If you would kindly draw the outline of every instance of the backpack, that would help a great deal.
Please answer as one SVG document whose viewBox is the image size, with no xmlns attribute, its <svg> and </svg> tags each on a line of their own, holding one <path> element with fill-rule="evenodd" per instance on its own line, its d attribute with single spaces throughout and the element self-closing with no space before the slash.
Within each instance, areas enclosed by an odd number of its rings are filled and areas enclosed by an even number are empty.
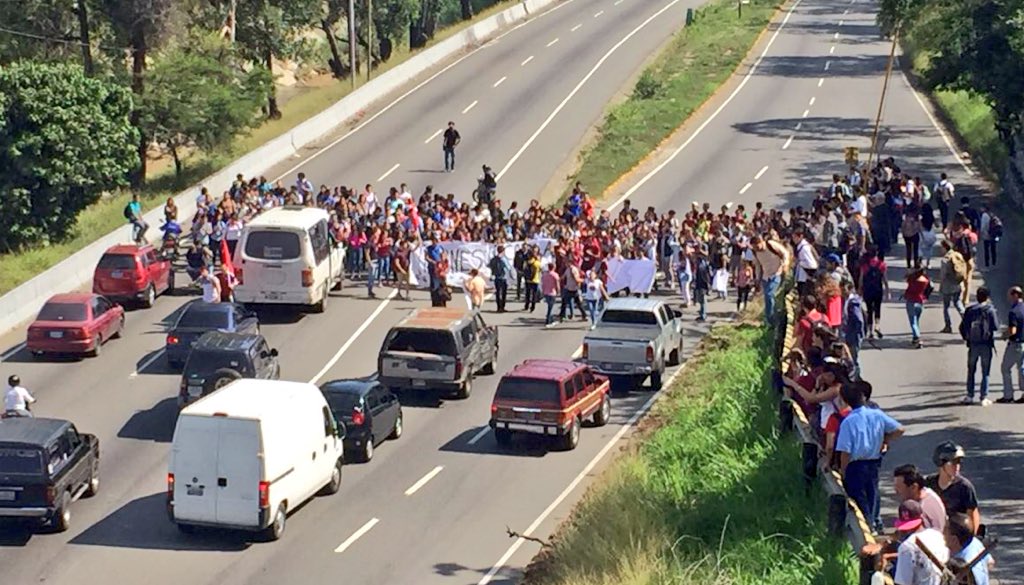
<svg viewBox="0 0 1024 585">
<path fill-rule="evenodd" d="M 965 261 L 970 261 L 973 257 L 973 243 L 970 234 L 966 231 L 957 237 L 954 243 L 955 250 L 962 256 Z"/>
<path fill-rule="evenodd" d="M 131 202 L 124 207 L 123 214 L 126 220 L 132 220 L 136 217 L 132 208 Z"/>
<path fill-rule="evenodd" d="M 992 322 L 990 315 L 993 310 L 992 306 L 979 306 L 976 310 L 967 333 L 967 340 L 970 345 L 991 345 L 994 339 L 994 333 L 992 329 Z"/>
<path fill-rule="evenodd" d="M 950 255 L 951 264 L 958 283 L 959 282 L 961 283 L 967 281 L 967 265 L 962 255 L 958 253 Z"/>
<path fill-rule="evenodd" d="M 862 278 L 862 288 L 866 296 L 869 295 L 880 295 L 883 290 L 883 284 L 884 276 L 880 267 L 876 264 L 872 264 Z"/>
<path fill-rule="evenodd" d="M 1003 235 L 1003 224 L 1000 218 L 993 214 L 990 214 L 989 232 L 989 236 L 993 239 L 1000 239 Z"/>
</svg>

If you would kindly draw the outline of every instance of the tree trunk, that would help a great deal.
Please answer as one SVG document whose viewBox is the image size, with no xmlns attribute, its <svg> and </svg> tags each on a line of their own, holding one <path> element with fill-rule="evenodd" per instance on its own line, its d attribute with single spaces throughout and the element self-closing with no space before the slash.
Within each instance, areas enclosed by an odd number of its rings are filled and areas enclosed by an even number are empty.
<svg viewBox="0 0 1024 585">
<path fill-rule="evenodd" d="M 268 97 L 268 106 L 267 110 L 268 118 L 273 119 L 279 119 L 281 116 L 281 112 L 278 106 L 276 95 L 276 87 L 272 83 Z M 265 52 L 265 65 L 270 73 L 273 74 L 273 56 L 271 50 L 268 48 Z"/>
<path fill-rule="evenodd" d="M 86 75 L 91 77 L 94 73 L 94 66 L 91 52 L 89 22 L 89 17 L 86 4 L 86 0 L 77 0 L 75 9 L 77 14 L 79 26 L 79 37 L 83 60 L 83 68 Z"/>
<path fill-rule="evenodd" d="M 176 145 L 172 143 L 170 147 L 171 152 L 175 168 L 175 173 L 176 177 L 180 178 L 182 174 L 183 170 L 183 165 L 181 160 L 179 156 L 178 150 Z"/>
<path fill-rule="evenodd" d="M 427 39 L 431 39 L 435 36 L 437 21 L 437 14 L 434 0 L 424 0 L 423 4 L 422 23 L 421 28 L 423 33 Z"/>
<path fill-rule="evenodd" d="M 461 4 L 461 11 L 463 20 L 468 20 L 472 19 L 474 15 L 471 0 L 460 0 Z"/>
<path fill-rule="evenodd" d="M 321 20 L 321 26 L 327 38 L 331 52 L 333 58 L 328 62 L 333 75 L 338 79 L 344 78 L 346 74 L 345 70 L 338 47 L 336 38 L 333 31 L 333 23 L 330 23 L 327 19 Z"/>
<path fill-rule="evenodd" d="M 139 188 L 145 184 L 149 142 L 147 136 L 141 132 L 140 122 L 140 112 L 137 106 L 144 91 L 144 79 L 147 49 L 144 24 L 140 23 L 133 27 L 131 37 L 132 61 L 132 91 L 136 98 L 136 105 L 131 114 L 130 121 L 133 126 L 140 130 L 140 136 L 137 148 L 139 163 L 136 173 L 132 180 L 133 187 Z"/>
</svg>

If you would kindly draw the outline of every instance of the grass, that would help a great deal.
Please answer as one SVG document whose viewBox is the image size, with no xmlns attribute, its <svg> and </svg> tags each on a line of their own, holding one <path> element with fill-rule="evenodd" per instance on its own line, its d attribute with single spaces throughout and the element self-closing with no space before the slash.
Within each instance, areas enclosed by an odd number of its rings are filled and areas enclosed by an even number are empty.
<svg viewBox="0 0 1024 585">
<path fill-rule="evenodd" d="M 740 64 L 761 32 L 769 22 L 777 7 L 777 0 L 750 0 L 750 4 L 744 5 L 742 19 L 738 18 L 735 0 L 716 0 L 699 10 L 694 24 L 681 30 L 676 35 L 641 75 L 631 96 L 608 111 L 594 143 L 583 151 L 579 167 L 569 184 L 581 179 L 591 193 L 601 193 L 636 165 L 679 127 L 709 98 Z"/>
<path fill-rule="evenodd" d="M 639 445 L 616 460 L 577 507 L 572 517 L 527 571 L 526 585 L 659 585 L 663 584 L 754 585 L 834 584 L 855 582 L 856 570 L 845 541 L 827 537 L 825 501 L 820 489 L 804 490 L 798 444 L 777 432 L 777 400 L 765 381 L 765 372 L 771 367 L 772 337 L 767 329 L 741 324 L 716 327 L 704 341 L 704 346 L 646 420 Z"/>
<path fill-rule="evenodd" d="M 216 153 L 195 153 L 185 159 L 185 169 L 180 177 L 174 174 L 173 165 L 152 165 L 158 169 L 149 174 L 147 185 L 139 194 L 144 208 L 151 209 L 159 206 L 168 198 L 222 169 L 234 159 L 289 131 L 299 124 L 318 114 L 353 91 L 351 81 L 346 79 L 302 91 L 281 105 L 282 115 L 280 119 L 267 121 L 247 134 L 237 137 L 230 147 Z M 122 210 L 130 198 L 129 191 L 112 194 L 81 212 L 72 231 L 65 240 L 11 254 L 0 255 L 0 294 L 4 294 L 51 267 L 125 223 Z M 502 0 L 478 12 L 472 21 L 461 21 L 438 30 L 426 47 L 432 46 L 452 36 L 468 26 L 516 4 L 517 0 Z M 372 72 L 375 77 L 406 61 L 414 52 L 405 46 L 396 46 L 390 59 Z M 366 83 L 365 73 L 357 78 L 357 89 Z M 214 194 L 226 186 L 211 185 Z"/>
</svg>

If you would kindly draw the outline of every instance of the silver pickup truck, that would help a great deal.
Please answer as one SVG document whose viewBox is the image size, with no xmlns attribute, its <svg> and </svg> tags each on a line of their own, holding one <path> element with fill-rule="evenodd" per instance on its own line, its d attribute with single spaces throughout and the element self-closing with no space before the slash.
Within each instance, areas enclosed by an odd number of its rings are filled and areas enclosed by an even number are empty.
<svg viewBox="0 0 1024 585">
<path fill-rule="evenodd" d="M 664 302 L 652 299 L 628 298 L 617 298 L 609 301 L 595 329 L 589 332 L 584 338 L 582 349 L 582 359 L 596 371 L 609 377 L 614 385 L 628 380 L 630 388 L 640 387 L 649 376 L 652 390 L 661 389 L 663 375 L 667 366 L 676 365 L 680 362 L 683 348 L 683 332 L 680 312 L 672 309 Z"/>
</svg>

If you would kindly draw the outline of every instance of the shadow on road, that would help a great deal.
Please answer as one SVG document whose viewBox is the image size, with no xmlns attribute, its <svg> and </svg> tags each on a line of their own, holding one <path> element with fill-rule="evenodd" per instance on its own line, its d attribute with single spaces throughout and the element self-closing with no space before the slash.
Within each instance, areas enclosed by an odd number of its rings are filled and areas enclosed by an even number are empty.
<svg viewBox="0 0 1024 585">
<path fill-rule="evenodd" d="M 176 397 L 169 397 L 162 400 L 151 408 L 134 413 L 118 432 L 117 437 L 121 438 L 168 443 L 172 440 L 178 413 L 177 401 Z"/>
</svg>

